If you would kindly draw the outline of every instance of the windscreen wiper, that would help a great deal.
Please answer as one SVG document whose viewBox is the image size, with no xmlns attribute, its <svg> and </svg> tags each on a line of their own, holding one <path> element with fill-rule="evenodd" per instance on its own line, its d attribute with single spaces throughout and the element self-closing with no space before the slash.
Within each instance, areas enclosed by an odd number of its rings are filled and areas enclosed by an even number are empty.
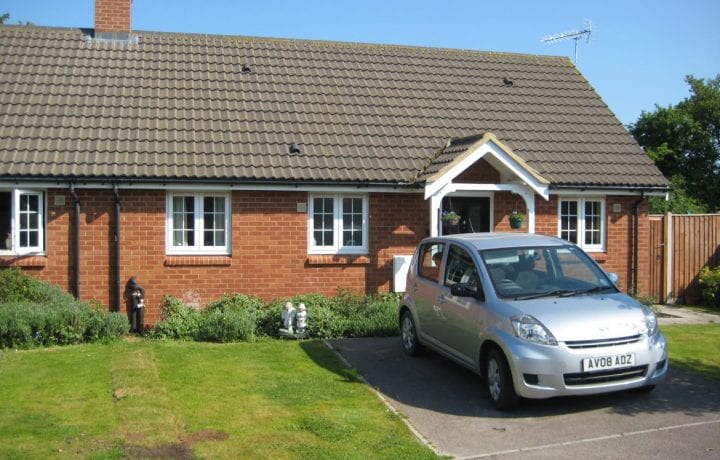
<svg viewBox="0 0 720 460">
<path fill-rule="evenodd" d="M 516 297 L 512 300 L 527 300 L 539 298 L 544 297 L 561 296 L 574 295 L 576 291 L 572 290 L 563 290 L 557 289 L 553 290 Z"/>
<path fill-rule="evenodd" d="M 568 291 L 559 295 L 562 297 L 568 297 L 573 296 L 593 293 L 602 291 L 613 288 L 610 286 L 593 286 L 595 287 L 580 290 Z"/>
</svg>

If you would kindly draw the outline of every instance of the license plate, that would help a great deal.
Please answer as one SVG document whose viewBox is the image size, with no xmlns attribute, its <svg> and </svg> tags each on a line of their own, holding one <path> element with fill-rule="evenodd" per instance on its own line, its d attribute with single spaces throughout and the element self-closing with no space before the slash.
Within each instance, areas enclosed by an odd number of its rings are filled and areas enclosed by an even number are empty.
<svg viewBox="0 0 720 460">
<path fill-rule="evenodd" d="M 596 357 L 584 358 L 582 363 L 583 365 L 583 371 L 588 372 L 613 369 L 635 366 L 635 356 L 633 352 L 624 354 Z"/>
</svg>

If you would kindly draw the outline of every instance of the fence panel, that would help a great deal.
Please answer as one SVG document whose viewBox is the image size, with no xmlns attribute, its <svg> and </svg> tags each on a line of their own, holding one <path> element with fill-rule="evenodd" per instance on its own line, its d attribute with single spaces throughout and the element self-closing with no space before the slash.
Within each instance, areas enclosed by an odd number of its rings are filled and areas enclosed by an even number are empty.
<svg viewBox="0 0 720 460">
<path fill-rule="evenodd" d="M 658 216 L 654 215 L 649 217 L 649 276 L 650 282 L 648 295 L 656 301 L 654 302 L 663 303 L 665 300 L 665 275 L 664 266 L 665 262 L 664 249 L 664 238 L 665 216 Z"/>
<path fill-rule="evenodd" d="M 709 215 L 672 215 L 672 288 L 674 297 L 681 303 L 693 304 L 698 302 L 701 296 L 698 281 L 698 275 L 702 267 L 707 265 L 713 267 L 720 265 L 720 214 L 711 214 Z"/>
</svg>

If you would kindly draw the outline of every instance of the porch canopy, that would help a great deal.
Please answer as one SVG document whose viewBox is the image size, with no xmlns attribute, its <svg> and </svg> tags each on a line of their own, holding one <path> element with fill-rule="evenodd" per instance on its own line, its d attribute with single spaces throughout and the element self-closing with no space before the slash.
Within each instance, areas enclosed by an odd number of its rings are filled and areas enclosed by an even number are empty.
<svg viewBox="0 0 720 460">
<path fill-rule="evenodd" d="M 420 179 L 425 181 L 425 199 L 430 199 L 430 226 L 431 236 L 439 236 L 441 229 L 440 220 L 443 198 L 451 196 L 492 196 L 494 192 L 510 191 L 524 200 L 528 218 L 528 233 L 535 233 L 535 204 L 534 195 L 538 195 L 549 201 L 549 182 L 491 133 L 449 140 L 425 170 Z M 482 159 L 496 171 L 491 174 L 475 173 L 460 181 L 455 180 L 467 172 Z"/>
</svg>

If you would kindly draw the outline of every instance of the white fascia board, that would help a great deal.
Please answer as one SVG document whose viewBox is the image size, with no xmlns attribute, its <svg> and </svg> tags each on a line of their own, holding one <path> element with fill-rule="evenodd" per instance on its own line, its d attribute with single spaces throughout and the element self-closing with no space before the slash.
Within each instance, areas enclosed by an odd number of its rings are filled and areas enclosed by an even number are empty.
<svg viewBox="0 0 720 460">
<path fill-rule="evenodd" d="M 590 190 L 583 188 L 576 189 L 561 189 L 563 190 L 553 189 L 550 191 L 550 195 L 563 196 L 639 196 L 643 195 L 646 197 L 653 196 L 668 197 L 669 192 L 663 191 L 653 191 L 633 189 L 611 189 L 613 188 L 604 189 L 598 188 Z"/>
<path fill-rule="evenodd" d="M 289 191 L 331 193 L 356 193 L 360 192 L 367 193 L 382 193 L 419 194 L 423 192 L 422 188 L 409 187 L 405 188 L 401 187 L 364 186 L 298 185 L 246 185 L 191 183 L 175 183 L 167 184 L 134 182 L 130 183 L 119 181 L 115 182 L 107 181 L 100 182 L 78 181 L 51 182 L 31 181 L 22 182 L 16 181 L 0 181 L 0 189 L 13 189 L 17 188 L 34 189 L 60 189 L 69 188 L 72 183 L 75 189 L 112 189 L 116 185 L 119 190 L 157 190 L 208 191 Z"/>
</svg>

